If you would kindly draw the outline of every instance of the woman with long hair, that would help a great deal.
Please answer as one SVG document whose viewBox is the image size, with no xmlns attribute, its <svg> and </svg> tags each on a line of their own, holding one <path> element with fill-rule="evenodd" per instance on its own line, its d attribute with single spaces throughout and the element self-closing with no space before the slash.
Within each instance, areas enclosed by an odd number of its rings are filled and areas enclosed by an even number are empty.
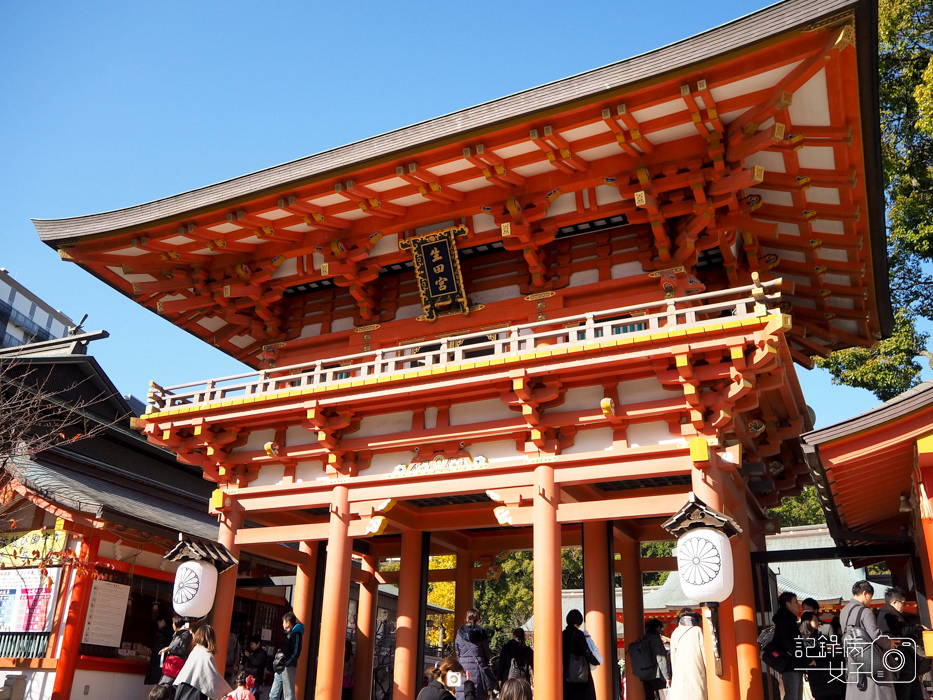
<svg viewBox="0 0 933 700">
<path fill-rule="evenodd" d="M 465 700 L 475 700 L 475 686 L 459 662 L 453 657 L 448 657 L 438 665 L 428 671 L 430 682 L 418 693 L 417 700 L 455 700 L 457 691 L 461 692 Z"/>
<path fill-rule="evenodd" d="M 495 673 L 490 669 L 487 676 L 482 670 L 489 666 L 491 657 L 488 634 L 480 624 L 480 613 L 475 607 L 467 611 L 465 624 L 460 627 L 456 634 L 454 645 L 456 657 L 475 684 L 476 692 L 476 700 L 487 700 L 488 694 L 495 690 Z M 464 700 L 462 688 L 456 692 L 458 700 Z"/>
<path fill-rule="evenodd" d="M 216 640 L 213 628 L 208 625 L 201 625 L 193 635 L 194 645 L 181 671 L 174 682 L 176 690 L 175 700 L 219 700 L 232 691 L 232 689 L 217 669 L 213 655 L 216 648 Z"/>
</svg>

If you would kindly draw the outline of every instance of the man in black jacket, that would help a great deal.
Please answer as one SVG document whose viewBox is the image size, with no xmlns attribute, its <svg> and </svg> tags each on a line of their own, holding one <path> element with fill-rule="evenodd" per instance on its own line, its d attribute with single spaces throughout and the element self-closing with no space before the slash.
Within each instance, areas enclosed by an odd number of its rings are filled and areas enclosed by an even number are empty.
<svg viewBox="0 0 933 700">
<path fill-rule="evenodd" d="M 885 634 L 893 638 L 914 638 L 917 629 L 911 629 L 907 624 L 903 614 L 906 603 L 906 594 L 901 588 L 893 587 L 887 589 L 885 593 L 885 605 L 878 613 L 877 618 L 878 628 Z M 897 700 L 922 700 L 923 695 L 920 681 L 916 673 L 916 656 L 912 650 L 905 646 L 903 653 L 911 655 L 894 684 L 894 689 Z"/>
<path fill-rule="evenodd" d="M 261 687 L 264 681 L 265 672 L 268 661 L 268 655 L 265 649 L 261 645 L 262 641 L 260 635 L 253 635 L 249 641 L 249 650 L 243 653 L 243 666 L 249 675 L 253 676 L 255 680 L 255 688 L 252 692 L 257 700 L 260 700 Z"/>
<path fill-rule="evenodd" d="M 781 674 L 784 690 L 784 700 L 802 700 L 803 684 L 803 672 L 795 666 L 795 651 L 797 640 L 800 635 L 798 617 L 801 611 L 801 605 L 795 593 L 786 590 L 778 597 L 778 609 L 771 619 L 775 626 L 774 641 L 779 648 L 786 653 L 790 661 L 788 668 Z"/>
</svg>

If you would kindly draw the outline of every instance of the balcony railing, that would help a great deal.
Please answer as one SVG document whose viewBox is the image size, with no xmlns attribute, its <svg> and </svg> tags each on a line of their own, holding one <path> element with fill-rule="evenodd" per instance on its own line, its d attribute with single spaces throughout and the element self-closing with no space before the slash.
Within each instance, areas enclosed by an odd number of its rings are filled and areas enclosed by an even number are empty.
<svg viewBox="0 0 933 700">
<path fill-rule="evenodd" d="M 231 376 L 162 388 L 152 381 L 148 399 L 153 411 L 190 407 L 239 398 L 269 397 L 279 393 L 315 387 L 335 387 L 350 380 L 376 378 L 422 369 L 449 367 L 475 362 L 477 358 L 515 356 L 543 347 L 586 345 L 616 335 L 644 336 L 655 333 L 763 315 L 759 303 L 768 309 L 780 300 L 781 279 L 749 286 L 570 316 L 495 329 L 482 330 L 404 345 Z"/>
</svg>

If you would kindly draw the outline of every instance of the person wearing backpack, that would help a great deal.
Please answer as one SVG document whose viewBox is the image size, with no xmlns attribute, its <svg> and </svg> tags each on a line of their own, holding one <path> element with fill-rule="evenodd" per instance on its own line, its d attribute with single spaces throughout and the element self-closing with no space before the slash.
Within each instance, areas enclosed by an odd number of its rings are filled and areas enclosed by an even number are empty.
<svg viewBox="0 0 933 700">
<path fill-rule="evenodd" d="M 778 599 L 778 609 L 772 617 L 774 628 L 773 642 L 778 651 L 782 653 L 787 662 L 785 668 L 781 672 L 785 700 L 803 700 L 803 669 L 798 667 L 795 654 L 800 633 L 798 616 L 801 612 L 801 606 L 796 594 L 790 591 L 786 591 L 781 593 Z"/>
<path fill-rule="evenodd" d="M 672 670 L 669 697 L 678 700 L 708 700 L 706 669 L 703 634 L 699 614 L 690 608 L 684 608 L 679 613 L 678 626 L 671 635 L 671 658 Z"/>
<path fill-rule="evenodd" d="M 846 700 L 896 700 L 891 674 L 887 673 L 883 680 L 876 681 L 869 672 L 876 663 L 881 664 L 881 654 L 890 648 L 889 641 L 883 634 L 876 621 L 874 612 L 868 607 L 874 594 L 874 588 L 869 582 L 863 580 L 855 583 L 852 589 L 853 599 L 844 607 L 840 616 L 840 621 L 843 631 L 843 642 L 847 658 L 847 677 Z M 864 655 L 854 657 L 852 651 L 858 648 L 866 648 Z"/>
<path fill-rule="evenodd" d="M 645 689 L 645 698 L 651 700 L 660 700 L 660 695 L 659 691 L 670 686 L 671 676 L 670 661 L 661 636 L 664 624 L 656 618 L 652 618 L 647 622 L 643 643 L 651 662 L 651 674 L 644 674 L 649 677 L 640 676 Z"/>
<path fill-rule="evenodd" d="M 501 684 L 512 678 L 518 678 L 531 682 L 531 671 L 533 667 L 533 650 L 527 646 L 524 629 L 516 628 L 512 631 L 513 639 L 504 644 L 500 651 L 496 675 Z"/>
</svg>

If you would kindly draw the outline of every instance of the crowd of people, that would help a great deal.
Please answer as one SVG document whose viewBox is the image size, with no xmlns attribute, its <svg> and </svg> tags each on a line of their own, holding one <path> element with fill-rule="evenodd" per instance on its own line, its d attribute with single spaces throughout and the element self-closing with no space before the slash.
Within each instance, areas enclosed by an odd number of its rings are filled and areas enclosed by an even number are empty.
<svg viewBox="0 0 933 700">
<path fill-rule="evenodd" d="M 488 633 L 481 625 L 479 611 L 472 609 L 467 614 L 466 623 L 457 630 L 454 646 L 455 654 L 439 663 L 431 673 L 417 700 L 487 700 L 491 694 L 498 693 L 498 700 L 532 700 L 534 652 L 526 643 L 524 629 L 513 629 L 512 639 L 501 647 L 493 669 Z M 700 615 L 688 607 L 679 613 L 677 627 L 668 641 L 662 638 L 663 624 L 657 619 L 648 620 L 644 637 L 639 641 L 653 660 L 645 664 L 646 672 L 640 679 L 647 699 L 661 698 L 665 693 L 672 700 L 707 700 L 705 663 Z M 584 618 L 579 610 L 568 611 L 562 636 L 563 700 L 596 700 L 596 692 L 592 671 L 605 661 L 590 635 L 582 629 Z"/>
<path fill-rule="evenodd" d="M 780 674 L 784 700 L 924 700 L 929 697 L 922 685 L 922 678 L 930 669 L 930 660 L 925 656 L 919 617 L 905 612 L 907 595 L 901 588 L 893 587 L 886 590 L 884 606 L 876 611 L 870 607 L 874 596 L 874 586 L 863 580 L 853 584 L 852 597 L 838 616 L 822 617 L 819 603 L 810 597 L 800 602 L 794 592 L 786 591 L 779 596 L 778 608 L 773 617 L 773 631 L 762 651 L 762 661 Z"/>
<path fill-rule="evenodd" d="M 239 640 L 231 633 L 226 660 L 227 677 L 218 670 L 214 657 L 216 646 L 216 637 L 212 626 L 176 617 L 172 621 L 172 632 L 168 632 L 168 618 L 160 617 L 157 621 L 156 644 L 145 679 L 145 684 L 154 684 L 149 694 L 149 700 L 260 700 L 269 659 L 258 635 L 250 637 L 248 650 L 241 650 Z M 292 612 L 287 612 L 282 619 L 283 633 L 281 643 L 272 661 L 272 682 L 269 692 L 269 700 L 295 700 L 295 680 L 297 664 L 301 652 L 304 627 Z"/>
<path fill-rule="evenodd" d="M 867 581 L 859 581 L 852 587 L 852 598 L 838 616 L 822 615 L 819 603 L 810 597 L 801 601 L 792 591 L 781 593 L 771 626 L 760 637 L 762 662 L 780 675 L 782 700 L 929 700 L 920 680 L 932 665 L 924 653 L 919 617 L 906 613 L 907 594 L 897 586 L 886 590 L 884 606 L 876 611 L 871 608 L 875 588 Z M 216 640 L 213 628 L 178 618 L 157 620 L 156 647 L 146 678 L 153 685 L 149 700 L 260 700 L 269 659 L 258 635 L 249 639 L 249 648 L 241 651 L 238 640 L 231 634 L 227 658 L 227 679 L 218 671 L 214 658 Z M 478 609 L 468 610 L 464 624 L 456 631 L 452 654 L 430 671 L 418 700 L 532 700 L 534 656 L 521 627 L 514 630 L 495 658 Z M 628 658 L 648 700 L 708 700 L 704 639 L 700 613 L 684 607 L 669 638 L 663 636 L 664 624 L 655 618 L 647 622 L 644 636 L 628 645 Z M 583 614 L 575 609 L 568 612 L 562 638 L 563 700 L 597 700 L 592 671 L 604 661 L 591 636 L 582 629 Z M 296 667 L 302 649 L 303 626 L 291 611 L 283 616 L 283 638 L 273 661 L 269 700 L 294 700 Z M 354 655 L 352 642 L 346 641 L 343 693 L 344 700 L 352 698 Z"/>
</svg>

